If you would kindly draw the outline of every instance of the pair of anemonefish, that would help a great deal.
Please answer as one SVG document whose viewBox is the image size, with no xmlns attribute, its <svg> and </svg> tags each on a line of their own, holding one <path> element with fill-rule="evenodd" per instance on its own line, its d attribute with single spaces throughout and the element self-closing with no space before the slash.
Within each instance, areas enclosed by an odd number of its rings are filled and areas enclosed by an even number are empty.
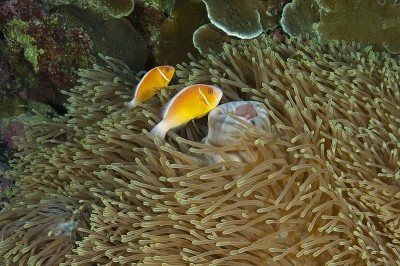
<svg viewBox="0 0 400 266">
<path fill-rule="evenodd" d="M 171 129 L 177 127 L 186 123 L 193 119 L 202 117 L 215 108 L 219 103 L 223 95 L 222 90 L 215 86 L 200 84 L 196 84 L 187 87 L 178 92 L 166 105 L 162 115 L 163 119 L 150 131 L 154 135 L 158 135 L 164 139 L 167 132 Z M 154 96 L 155 94 L 168 85 L 174 74 L 175 70 L 172 66 L 160 66 L 152 69 L 143 77 L 136 87 L 133 99 L 128 104 L 128 108 L 132 109 L 135 108 L 138 102 L 144 102 Z"/>
</svg>

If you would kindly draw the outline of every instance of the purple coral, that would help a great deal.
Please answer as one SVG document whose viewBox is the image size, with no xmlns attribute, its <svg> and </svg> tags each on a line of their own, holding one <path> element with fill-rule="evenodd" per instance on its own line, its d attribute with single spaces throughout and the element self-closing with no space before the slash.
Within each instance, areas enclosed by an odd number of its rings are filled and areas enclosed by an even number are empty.
<svg viewBox="0 0 400 266">
<path fill-rule="evenodd" d="M 88 36 L 82 29 L 74 28 L 68 28 L 64 17 L 49 14 L 48 10 L 43 0 L 0 0 L 0 24 L 4 25 L 5 33 L 8 49 L 0 49 L 1 61 L 9 62 L 13 77 L 13 95 L 17 94 L 27 101 L 34 100 L 51 103 L 58 106 L 62 106 L 62 102 L 58 102 L 61 98 L 57 96 L 59 91 L 68 89 L 74 86 L 77 78 L 76 70 L 90 66 L 94 62 L 90 53 L 92 43 Z"/>
<path fill-rule="evenodd" d="M 0 9 L 0 18 L 4 18 L 5 19 L 12 16 L 16 13 L 16 10 L 14 5 L 17 3 L 17 0 L 9 0 L 4 2 Z"/>
<path fill-rule="evenodd" d="M 44 14 L 43 5 L 41 0 L 37 1 L 35 0 L 25 0 L 21 1 L 15 0 L 0 0 L 0 22 L 4 21 L 8 21 L 14 18 L 24 20 L 39 19 L 43 18 Z"/>
<path fill-rule="evenodd" d="M 90 51 L 92 44 L 87 34 L 82 29 L 74 28 L 67 28 L 65 18 L 58 16 L 45 17 L 41 22 L 36 21 L 29 24 L 27 34 L 33 38 L 37 47 L 44 52 L 38 56 L 39 71 L 38 72 L 40 79 L 48 81 L 58 90 L 67 89 L 73 86 L 76 80 L 75 70 L 79 68 L 88 67 L 90 63 Z"/>
</svg>

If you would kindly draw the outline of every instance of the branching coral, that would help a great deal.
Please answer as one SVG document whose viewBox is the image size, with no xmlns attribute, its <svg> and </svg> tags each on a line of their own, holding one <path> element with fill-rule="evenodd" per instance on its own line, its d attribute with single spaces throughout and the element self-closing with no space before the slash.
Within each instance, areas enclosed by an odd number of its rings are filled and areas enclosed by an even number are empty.
<svg viewBox="0 0 400 266">
<path fill-rule="evenodd" d="M 58 260 L 63 265 L 113 264 L 226 265 L 318 265 L 331 264 L 352 265 L 379 264 L 394 265 L 399 262 L 399 152 L 400 128 L 398 60 L 359 45 L 334 42 L 326 44 L 311 39 L 306 46 L 300 40 L 290 39 L 283 43 L 262 35 L 258 40 L 232 42 L 224 45 L 225 54 L 220 56 L 210 54 L 200 60 L 181 65 L 178 74 L 186 85 L 194 83 L 216 83 L 225 91 L 223 101 L 252 100 L 264 104 L 268 111 L 269 125 L 266 129 L 246 128 L 241 142 L 231 146 L 214 147 L 200 142 L 207 132 L 206 120 L 198 120 L 169 136 L 165 142 L 147 133 L 160 120 L 159 107 L 173 95 L 170 91 L 162 91 L 161 95 L 128 113 L 123 107 L 130 97 L 136 79 L 122 62 L 107 58 L 107 68 L 99 66 L 80 72 L 82 85 L 71 90 L 67 115 L 45 125 L 31 127 L 19 142 L 20 151 L 14 164 L 17 193 L 11 206 L 0 213 L 0 225 L 11 224 L 2 229 L 0 256 L 15 263 L 25 263 L 27 258 L 17 246 L 37 246 L 35 260 L 44 262 L 51 249 L 60 247 L 39 245 L 49 237 L 41 235 L 33 228 L 34 215 L 24 213 L 20 208 L 48 209 L 46 204 L 66 201 L 68 208 L 58 208 L 67 217 L 74 213 L 85 214 L 74 218 L 84 235 L 72 231 L 78 241 L 63 249 L 66 255 Z M 227 160 L 211 165 L 201 164 L 193 155 L 216 154 Z M 233 150 L 249 154 L 250 162 L 230 160 L 226 154 Z M 51 217 L 42 223 L 53 229 L 59 223 Z M 87 213 L 90 224 L 84 224 Z"/>
</svg>

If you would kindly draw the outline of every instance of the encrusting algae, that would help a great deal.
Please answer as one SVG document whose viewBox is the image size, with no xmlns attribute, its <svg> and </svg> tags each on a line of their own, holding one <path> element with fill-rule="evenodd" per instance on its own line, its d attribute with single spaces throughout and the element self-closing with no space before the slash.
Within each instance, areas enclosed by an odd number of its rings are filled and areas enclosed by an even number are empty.
<svg viewBox="0 0 400 266">
<path fill-rule="evenodd" d="M 165 90 L 131 112 L 125 109 L 124 104 L 130 97 L 136 79 L 122 62 L 106 58 L 107 66 L 80 71 L 81 85 L 71 90 L 67 115 L 46 124 L 27 128 L 25 137 L 21 137 L 12 175 L 16 180 L 17 192 L 13 203 L 0 213 L 0 256 L 9 265 L 92 265 L 148 265 L 152 264 L 187 265 L 392 265 L 399 264 L 399 177 L 400 109 L 398 59 L 356 44 L 332 42 L 324 44 L 312 39 L 305 46 L 300 39 L 288 39 L 284 44 L 263 35 L 259 39 L 236 41 L 224 45 L 225 54 L 220 56 L 210 54 L 202 59 L 178 66 L 177 74 L 185 84 L 217 84 L 223 91 L 222 103 L 234 101 L 256 101 L 265 105 L 270 123 L 267 132 L 256 127 L 246 128 L 239 142 L 232 146 L 216 147 L 199 142 L 207 133 L 206 119 L 195 120 L 176 132 L 171 132 L 165 140 L 152 137 L 149 131 L 160 119 L 159 107 L 173 97 L 173 93 Z M 212 165 L 203 165 L 191 155 L 217 154 L 226 160 Z M 233 149 L 253 157 L 250 162 L 230 160 L 226 153 Z M 60 218 L 55 220 L 54 213 L 61 213 Z"/>
</svg>

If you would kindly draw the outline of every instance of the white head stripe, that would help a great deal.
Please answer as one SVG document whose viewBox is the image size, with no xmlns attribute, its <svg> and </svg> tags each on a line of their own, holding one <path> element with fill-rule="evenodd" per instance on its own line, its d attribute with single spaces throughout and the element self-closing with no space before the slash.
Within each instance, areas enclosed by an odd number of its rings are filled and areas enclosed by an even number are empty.
<svg viewBox="0 0 400 266">
<path fill-rule="evenodd" d="M 159 68 L 158 66 L 157 69 L 161 75 L 162 75 L 165 80 L 170 81 L 165 75 Z"/>
<path fill-rule="evenodd" d="M 212 106 L 210 104 L 203 93 L 201 91 L 199 86 L 198 89 L 198 90 L 201 95 L 209 107 L 210 106 Z"/>
</svg>

